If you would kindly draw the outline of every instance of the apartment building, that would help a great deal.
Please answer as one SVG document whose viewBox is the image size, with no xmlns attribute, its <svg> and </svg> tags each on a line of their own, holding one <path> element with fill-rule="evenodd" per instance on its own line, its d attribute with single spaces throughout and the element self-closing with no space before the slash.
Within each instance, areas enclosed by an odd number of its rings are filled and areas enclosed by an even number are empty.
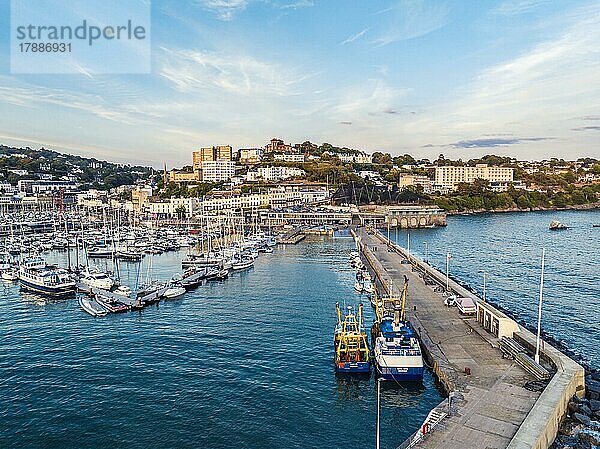
<svg viewBox="0 0 600 449">
<path fill-rule="evenodd" d="M 263 150 L 258 148 L 251 148 L 247 149 L 239 149 L 239 164 L 250 165 L 261 163 L 260 162 L 262 158 Z"/>
<path fill-rule="evenodd" d="M 192 165 L 194 170 L 200 170 L 203 162 L 207 162 L 220 160 L 225 161 L 232 161 L 232 147 L 227 145 L 228 146 L 220 146 L 204 147 L 199 150 L 192 152 Z"/>
<path fill-rule="evenodd" d="M 203 161 L 201 165 L 202 181 L 205 182 L 220 182 L 229 180 L 235 176 L 235 163 L 231 161 L 221 160 L 215 160 L 213 161 Z"/>
<path fill-rule="evenodd" d="M 443 166 L 435 168 L 435 177 L 434 184 L 441 187 L 451 189 L 455 189 L 459 183 L 472 183 L 477 179 L 483 179 L 492 182 L 502 181 L 513 182 L 514 169 L 507 167 L 488 166 L 487 164 L 478 164 L 475 166 Z"/>
</svg>

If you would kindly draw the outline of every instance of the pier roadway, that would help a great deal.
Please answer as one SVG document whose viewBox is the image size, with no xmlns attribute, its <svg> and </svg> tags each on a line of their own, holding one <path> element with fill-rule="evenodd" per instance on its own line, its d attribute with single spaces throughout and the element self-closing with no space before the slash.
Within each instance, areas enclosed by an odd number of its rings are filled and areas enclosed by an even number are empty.
<svg viewBox="0 0 600 449">
<path fill-rule="evenodd" d="M 399 296 L 405 274 L 409 279 L 407 298 L 407 318 L 411 321 L 421 337 L 422 346 L 433 369 L 452 399 L 451 413 L 422 441 L 413 447 L 456 449 L 476 448 L 487 449 L 506 448 L 540 395 L 524 388 L 524 383 L 534 379 L 515 361 L 503 358 L 500 350 L 493 346 L 493 337 L 480 328 L 475 318 L 461 316 L 455 307 L 445 307 L 442 294 L 427 285 L 410 264 L 401 263 L 404 258 L 395 251 L 388 251 L 387 246 L 377 236 L 367 234 L 362 228 L 356 232 L 360 238 L 362 254 L 376 274 L 379 291 L 387 291 L 392 285 L 392 294 Z"/>
</svg>

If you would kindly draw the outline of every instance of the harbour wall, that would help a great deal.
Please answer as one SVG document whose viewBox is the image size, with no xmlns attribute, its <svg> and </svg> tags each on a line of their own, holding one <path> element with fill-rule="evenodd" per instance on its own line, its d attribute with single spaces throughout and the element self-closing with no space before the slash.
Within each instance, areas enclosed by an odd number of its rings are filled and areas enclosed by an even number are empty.
<svg viewBox="0 0 600 449">
<path fill-rule="evenodd" d="M 585 372 L 583 367 L 554 347 L 545 342 L 539 355 L 555 368 L 555 373 L 527 415 L 507 447 L 511 449 L 548 449 L 556 437 L 560 423 L 566 414 L 569 401 L 575 395 L 581 397 L 585 396 Z M 454 391 L 451 372 L 455 369 L 448 365 L 441 356 L 436 356 L 437 349 L 434 343 L 427 341 L 426 336 L 420 334 L 426 356 L 434 372 L 447 393 Z M 445 286 L 447 276 L 419 258 L 409 253 L 403 248 L 389 241 L 379 232 L 376 236 L 382 244 L 409 262 L 414 269 L 420 270 L 439 284 Z M 535 350 L 537 339 L 535 335 L 489 303 L 484 303 L 486 308 L 502 319 L 504 332 L 530 350 Z M 452 279 L 448 279 L 449 290 L 458 296 L 470 298 L 477 304 L 483 303 L 482 299 Z M 381 284 L 385 287 L 389 280 L 383 278 L 383 267 L 370 251 L 362 251 Z"/>
</svg>

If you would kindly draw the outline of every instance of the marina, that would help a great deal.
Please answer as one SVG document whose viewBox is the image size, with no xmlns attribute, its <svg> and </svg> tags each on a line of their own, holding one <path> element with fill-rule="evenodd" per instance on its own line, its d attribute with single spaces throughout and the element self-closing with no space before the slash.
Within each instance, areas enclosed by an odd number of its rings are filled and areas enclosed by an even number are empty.
<svg viewBox="0 0 600 449">
<path fill-rule="evenodd" d="M 532 340 L 523 329 L 508 339 L 497 331 L 517 324 L 490 305 L 477 305 L 481 300 L 452 279 L 447 280 L 452 294 L 444 294 L 445 276 L 393 242 L 389 248 L 385 233 L 366 232 L 365 228 L 356 229 L 354 240 L 312 234 L 300 245 L 293 244 L 274 246 L 275 237 L 249 229 L 226 246 L 209 244 L 217 238 L 170 228 L 154 231 L 128 228 L 119 229 L 131 246 L 141 246 L 136 235 L 171 235 L 169 247 L 185 242 L 177 248 L 157 254 L 148 253 L 139 261 L 103 257 L 81 270 L 55 269 L 72 277 L 78 292 L 58 300 L 49 295 L 20 291 L 17 282 L 5 283 L 4 298 L 20 299 L 21 304 L 57 319 L 52 309 L 70 307 L 66 317 L 75 322 L 106 322 L 108 330 L 156 320 L 167 310 L 172 321 L 162 323 L 159 328 L 178 333 L 184 312 L 203 320 L 218 318 L 206 316 L 207 299 L 220 298 L 218 312 L 236 321 L 250 312 L 261 329 L 270 329 L 292 303 L 307 316 L 302 328 L 289 329 L 285 351 L 281 352 L 280 370 L 290 359 L 282 356 L 311 333 L 320 340 L 328 338 L 332 315 L 337 316 L 333 352 L 329 341 L 307 346 L 320 353 L 318 362 L 321 388 L 334 381 L 339 400 L 348 401 L 358 394 L 363 405 L 353 412 L 369 435 L 357 434 L 354 447 L 369 446 L 376 431 L 374 418 L 365 425 L 363 417 L 376 413 L 376 386 L 381 389 L 382 421 L 380 425 L 381 438 L 390 447 L 464 447 L 467 441 L 495 447 L 545 447 L 556 428 L 540 429 L 549 412 L 535 412 L 540 403 L 565 404 L 571 393 L 548 401 L 538 383 L 557 391 L 580 392 L 583 376 L 581 367 L 549 346 L 544 349 L 544 359 L 539 365 L 529 356 Z M 44 250 L 41 255 L 24 257 L 31 269 L 44 271 L 53 266 L 67 266 L 69 261 L 86 260 L 86 252 L 75 243 L 72 248 Z M 227 340 L 217 324 L 209 333 L 221 349 Z M 534 444 L 527 439 L 531 432 L 530 419 L 546 439 Z M 247 368 L 248 352 L 241 350 L 238 363 Z M 322 297 L 320 281 L 334 274 Z M 487 312 L 501 321 L 487 329 Z M 306 284 L 319 299 L 305 300 Z M 301 356 L 291 372 L 299 374 L 304 360 Z M 222 360 L 216 348 L 212 363 L 219 367 Z M 333 312 L 316 316 L 314 310 L 325 308 Z M 399 429 L 396 419 L 406 420 L 407 425 Z M 247 298 L 242 304 L 227 298 Z M 265 362 L 258 362 L 269 372 L 274 372 Z M 154 306 L 142 314 L 130 313 Z M 286 429 L 291 424 L 287 421 L 278 423 Z M 274 298 L 282 301 L 272 310 Z M 530 429 L 524 436 L 520 430 L 525 426 Z M 278 272 L 282 266 L 293 273 Z M 131 338 L 119 331 L 125 342 Z M 290 295 L 296 285 L 295 301 Z M 14 269 L 10 262 L 4 269 Z M 268 351 L 266 341 L 261 351 Z"/>
</svg>

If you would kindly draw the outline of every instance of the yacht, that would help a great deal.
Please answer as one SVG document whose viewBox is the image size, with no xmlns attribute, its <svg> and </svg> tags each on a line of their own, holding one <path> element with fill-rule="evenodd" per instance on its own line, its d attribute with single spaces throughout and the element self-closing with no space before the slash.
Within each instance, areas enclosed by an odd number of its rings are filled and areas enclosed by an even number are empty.
<svg viewBox="0 0 600 449">
<path fill-rule="evenodd" d="M 91 287 L 98 288 L 105 290 L 110 290 L 113 286 L 115 282 L 105 273 L 101 272 L 98 270 L 88 268 L 82 272 L 80 278 L 80 282 Z"/>
<path fill-rule="evenodd" d="M 551 230 L 564 230 L 569 228 L 558 220 L 554 220 L 550 223 L 549 228 Z"/>
<path fill-rule="evenodd" d="M 186 294 L 186 289 L 182 286 L 180 282 L 178 282 L 172 281 L 168 286 L 164 292 L 162 294 L 163 297 L 169 299 L 173 299 L 183 295 L 185 292 Z"/>
<path fill-rule="evenodd" d="M 22 289 L 53 296 L 60 296 L 74 293 L 76 290 L 76 283 L 70 277 L 68 272 L 64 269 L 48 267 L 40 268 L 32 268 L 22 265 L 19 271 L 19 278 Z"/>
</svg>

